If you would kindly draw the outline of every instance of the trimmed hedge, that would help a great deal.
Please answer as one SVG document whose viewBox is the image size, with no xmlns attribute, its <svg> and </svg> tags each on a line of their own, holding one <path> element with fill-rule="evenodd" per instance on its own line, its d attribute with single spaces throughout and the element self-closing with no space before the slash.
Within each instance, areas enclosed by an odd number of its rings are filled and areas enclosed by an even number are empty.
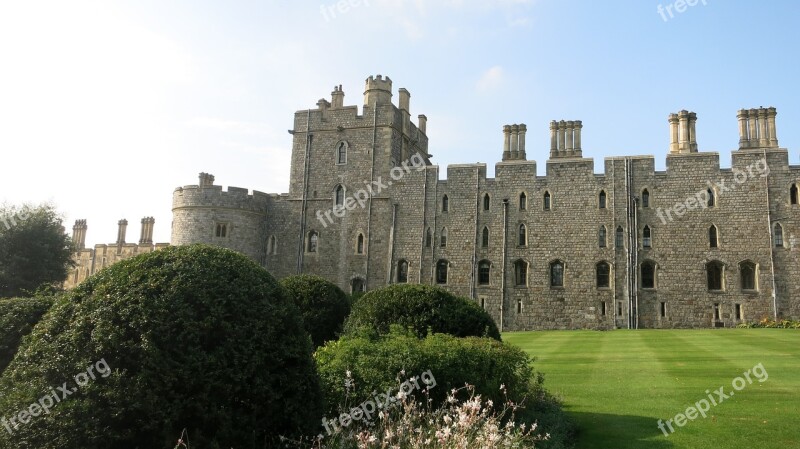
<svg viewBox="0 0 800 449">
<path fill-rule="evenodd" d="M 459 337 L 475 336 L 480 337 L 486 336 L 497 340 L 501 339 L 499 331 L 491 316 L 472 300 L 456 296 L 438 287 L 414 284 L 396 284 L 368 292 L 354 302 L 353 309 L 345 325 L 345 333 L 352 335 L 364 329 L 382 334 L 388 333 L 391 325 L 396 324 L 410 329 L 420 338 L 425 337 L 429 331 L 436 333 L 444 333 Z"/>
<path fill-rule="evenodd" d="M 14 357 L 23 338 L 29 334 L 45 313 L 49 310 L 53 303 L 53 298 L 8 298 L 0 300 L 0 373 L 2 373 Z"/>
<path fill-rule="evenodd" d="M 284 278 L 279 282 L 298 307 L 306 330 L 310 335 L 315 347 L 323 346 L 327 341 L 334 340 L 341 334 L 344 322 L 350 312 L 351 307 L 349 297 L 336 285 L 322 277 L 310 275 L 297 275 Z"/>
<path fill-rule="evenodd" d="M 0 431 L 0 448 L 172 448 L 184 427 L 194 448 L 272 448 L 277 435 L 306 433 L 319 424 L 321 400 L 309 336 L 303 329 L 298 310 L 272 276 L 253 261 L 234 251 L 202 245 L 167 248 L 122 261 L 96 274 L 59 300 L 37 326 L 0 379 L 0 416 L 13 417 L 65 382 L 76 391 L 56 404 L 48 414 L 35 417 L 12 433 Z M 95 379 L 80 384 L 78 376 L 94 367 Z M 100 376 L 100 361 L 109 368 Z"/>
</svg>

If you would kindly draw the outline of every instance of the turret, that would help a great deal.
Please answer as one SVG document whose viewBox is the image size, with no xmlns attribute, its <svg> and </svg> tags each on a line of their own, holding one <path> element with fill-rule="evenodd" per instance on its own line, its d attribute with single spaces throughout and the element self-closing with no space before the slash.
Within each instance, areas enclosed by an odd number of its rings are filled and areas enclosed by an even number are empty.
<svg viewBox="0 0 800 449">
<path fill-rule="evenodd" d="M 366 79 L 366 85 L 364 95 L 364 106 L 370 106 L 374 104 L 380 105 L 390 104 L 392 95 L 392 82 L 388 75 L 385 79 L 380 74 L 373 78 L 372 76 Z"/>
</svg>

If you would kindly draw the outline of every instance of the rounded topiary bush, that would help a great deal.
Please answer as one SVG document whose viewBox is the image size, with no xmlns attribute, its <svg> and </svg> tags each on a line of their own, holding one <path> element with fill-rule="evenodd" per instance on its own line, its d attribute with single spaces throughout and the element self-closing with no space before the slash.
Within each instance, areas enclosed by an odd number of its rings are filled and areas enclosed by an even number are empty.
<svg viewBox="0 0 800 449">
<path fill-rule="evenodd" d="M 444 333 L 459 337 L 474 336 L 487 336 L 500 341 L 500 334 L 496 325 L 490 315 L 473 301 L 453 295 L 445 290 L 434 286 L 410 284 L 396 284 L 368 292 L 354 302 L 352 312 L 345 325 L 345 333 L 352 334 L 362 329 L 375 330 L 379 335 L 388 333 L 391 325 L 395 324 L 411 329 L 419 338 L 427 335 L 429 329 L 435 333 Z"/>
<path fill-rule="evenodd" d="M 325 342 L 336 339 L 342 331 L 343 324 L 350 312 L 350 298 L 336 285 L 320 276 L 306 275 L 297 275 L 284 278 L 279 282 L 299 308 L 306 331 L 310 334 L 312 341 L 316 347 L 322 346 Z"/>
<path fill-rule="evenodd" d="M 43 298 L 16 298 L 0 299 L 0 373 L 2 373 L 14 357 L 23 338 L 31 332 L 34 326 L 50 308 L 53 303 L 53 298 L 47 297 Z"/>
<path fill-rule="evenodd" d="M 17 418 L 17 429 L 0 431 L 0 448 L 172 448 L 185 427 L 193 448 L 270 448 L 278 435 L 313 431 L 319 423 L 321 399 L 309 335 L 304 331 L 298 310 L 274 278 L 250 259 L 233 251 L 204 245 L 167 248 L 117 263 L 88 279 L 56 303 L 22 346 L 0 380 L 0 416 Z M 53 391 L 62 398 L 45 412 L 29 407 Z M 22 410 L 40 414 L 21 421 Z"/>
</svg>

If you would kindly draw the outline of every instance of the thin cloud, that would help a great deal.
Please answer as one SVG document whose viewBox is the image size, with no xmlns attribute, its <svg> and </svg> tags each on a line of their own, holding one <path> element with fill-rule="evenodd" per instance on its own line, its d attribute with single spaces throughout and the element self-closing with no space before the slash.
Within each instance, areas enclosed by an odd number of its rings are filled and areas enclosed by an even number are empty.
<svg viewBox="0 0 800 449">
<path fill-rule="evenodd" d="M 487 91 L 492 90 L 500 86 L 504 79 L 504 69 L 500 66 L 494 66 L 485 71 L 477 82 L 476 86 L 479 91 Z"/>
</svg>

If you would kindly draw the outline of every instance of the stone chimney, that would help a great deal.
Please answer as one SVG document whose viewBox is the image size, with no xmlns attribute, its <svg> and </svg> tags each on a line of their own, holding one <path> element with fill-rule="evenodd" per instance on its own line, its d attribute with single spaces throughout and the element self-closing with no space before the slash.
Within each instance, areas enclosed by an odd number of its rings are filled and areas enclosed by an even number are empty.
<svg viewBox="0 0 800 449">
<path fill-rule="evenodd" d="M 139 244 L 153 244 L 153 233 L 154 225 L 155 221 L 153 217 L 144 217 L 141 221 L 141 232 L 140 237 Z"/>
<path fill-rule="evenodd" d="M 126 234 L 128 222 L 126 219 L 123 219 L 118 222 L 118 232 L 117 245 L 124 245 L 125 243 Z"/>
<path fill-rule="evenodd" d="M 668 121 L 670 128 L 670 146 L 669 150 L 671 154 L 677 154 L 694 153 L 698 151 L 698 147 L 696 139 L 696 125 L 697 117 L 696 113 L 682 110 L 677 113 L 673 113 L 668 116 Z"/>
<path fill-rule="evenodd" d="M 525 124 L 503 125 L 504 140 L 503 161 L 520 160 L 526 160 L 525 143 L 525 136 L 527 128 Z"/>
<path fill-rule="evenodd" d="M 73 235 L 72 239 L 76 249 L 79 250 L 85 249 L 85 242 L 86 234 L 88 227 L 85 219 L 80 219 L 75 221 L 73 228 Z"/>
<path fill-rule="evenodd" d="M 200 173 L 199 176 L 199 186 L 202 187 L 207 187 L 212 186 L 214 185 L 214 181 L 215 179 L 213 175 L 206 173 Z"/>
<path fill-rule="evenodd" d="M 557 121 L 553 120 L 550 124 L 551 140 L 551 158 L 559 158 L 582 157 L 582 151 L 581 144 L 582 121 L 578 120 L 572 121 Z"/>
<path fill-rule="evenodd" d="M 334 86 L 334 89 L 331 95 L 332 95 L 331 107 L 335 109 L 336 108 L 342 108 L 344 103 L 344 93 L 342 89 L 342 85 L 337 85 L 339 86 Z"/>
<path fill-rule="evenodd" d="M 778 148 L 778 141 L 776 133 L 776 124 L 775 120 L 777 113 L 776 108 L 772 107 L 766 108 L 761 107 L 757 109 L 742 109 L 737 112 L 737 117 L 739 125 L 739 149 L 751 149 Z"/>
<path fill-rule="evenodd" d="M 426 134 L 427 121 L 427 117 L 423 114 L 418 115 L 418 129 L 424 134 Z"/>
</svg>

